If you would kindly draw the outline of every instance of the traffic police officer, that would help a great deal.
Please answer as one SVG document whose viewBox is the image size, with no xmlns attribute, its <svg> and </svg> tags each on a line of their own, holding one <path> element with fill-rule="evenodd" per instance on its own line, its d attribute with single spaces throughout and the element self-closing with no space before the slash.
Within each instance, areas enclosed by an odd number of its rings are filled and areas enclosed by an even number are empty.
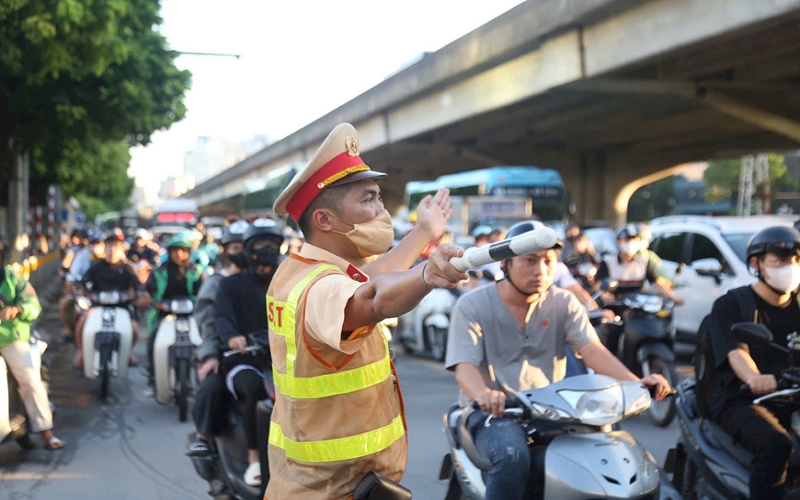
<svg viewBox="0 0 800 500">
<path fill-rule="evenodd" d="M 292 216 L 307 238 L 299 254 L 291 254 L 278 268 L 267 293 L 267 314 L 277 396 L 269 434 L 270 478 L 266 494 L 269 500 L 296 499 L 342 499 L 351 497 L 359 481 L 372 470 L 399 482 L 407 462 L 407 439 L 401 399 L 386 340 L 376 325 L 385 318 L 399 316 L 413 309 L 432 288 L 451 288 L 468 276 L 449 265 L 449 259 L 464 252 L 452 244 L 441 245 L 426 262 L 407 270 L 429 242 L 439 237 L 450 214 L 449 192 L 443 191 L 419 204 L 418 218 L 435 219 L 436 231 L 415 229 L 390 252 L 365 265 L 364 258 L 385 253 L 393 242 L 392 220 L 382 204 L 376 179 L 386 175 L 372 170 L 359 158 L 357 131 L 349 124 L 341 124 L 332 131 L 306 166 L 275 201 L 275 213 Z"/>
</svg>

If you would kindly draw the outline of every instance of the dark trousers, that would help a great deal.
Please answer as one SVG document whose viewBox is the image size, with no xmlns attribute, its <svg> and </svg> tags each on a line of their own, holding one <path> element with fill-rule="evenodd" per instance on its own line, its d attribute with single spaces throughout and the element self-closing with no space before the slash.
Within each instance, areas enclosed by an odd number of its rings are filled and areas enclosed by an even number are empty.
<svg viewBox="0 0 800 500">
<path fill-rule="evenodd" d="M 526 491 L 530 492 L 534 490 L 535 485 L 531 484 L 534 475 L 531 472 L 532 458 L 527 442 L 527 435 L 521 426 L 509 418 L 492 419 L 489 427 L 484 427 L 484 422 L 488 414 L 481 411 L 475 411 L 469 417 L 467 423 L 468 428 L 472 434 L 477 448 L 482 455 L 491 461 L 492 467 L 487 476 L 485 500 L 520 500 L 531 497 Z"/>
<path fill-rule="evenodd" d="M 193 418 L 196 426 L 197 432 L 207 435 L 215 434 L 221 430 L 221 424 L 220 419 L 228 395 L 224 379 L 220 376 L 212 372 L 208 374 L 198 389 L 192 411 Z"/>
<path fill-rule="evenodd" d="M 781 500 L 783 496 L 788 464 L 793 452 L 792 440 L 786 429 L 790 421 L 790 412 L 775 408 L 771 410 L 759 405 L 738 405 L 720 412 L 713 420 L 739 443 L 754 455 L 749 485 L 751 500 Z"/>
<path fill-rule="evenodd" d="M 258 402 L 266 398 L 267 394 L 263 379 L 255 372 L 249 369 L 240 372 L 235 375 L 233 379 L 233 386 L 239 400 L 243 401 L 245 406 L 243 417 L 248 449 L 258 449 L 257 430 L 256 410 Z"/>
</svg>

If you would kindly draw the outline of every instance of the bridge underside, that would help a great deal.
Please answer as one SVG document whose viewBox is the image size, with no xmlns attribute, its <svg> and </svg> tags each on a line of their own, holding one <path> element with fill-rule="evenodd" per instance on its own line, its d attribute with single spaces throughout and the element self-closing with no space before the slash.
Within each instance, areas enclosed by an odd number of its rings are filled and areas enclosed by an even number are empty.
<svg viewBox="0 0 800 500">
<path fill-rule="evenodd" d="M 612 206 L 617 192 L 629 182 L 679 163 L 722 157 L 734 157 L 755 151 L 797 149 L 800 145 L 800 18 L 794 16 L 774 25 L 763 25 L 744 33 L 736 33 L 616 72 L 562 86 L 522 102 L 372 150 L 363 156 L 373 168 L 389 172 L 392 180 L 383 186 L 388 206 L 393 207 L 401 203 L 403 187 L 407 181 L 434 178 L 443 174 L 495 165 L 535 165 L 559 169 L 578 206 L 577 219 L 619 219 Z"/>
</svg>

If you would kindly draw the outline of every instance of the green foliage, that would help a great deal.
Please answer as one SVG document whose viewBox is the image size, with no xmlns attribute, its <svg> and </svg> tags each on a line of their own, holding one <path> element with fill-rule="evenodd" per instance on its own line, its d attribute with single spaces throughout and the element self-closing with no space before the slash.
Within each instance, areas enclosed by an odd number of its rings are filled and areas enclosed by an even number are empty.
<svg viewBox="0 0 800 500">
<path fill-rule="evenodd" d="M 729 200 L 734 192 L 738 191 L 741 165 L 741 158 L 736 159 L 718 160 L 710 162 L 704 173 L 704 180 L 708 187 L 703 194 L 706 201 L 713 202 Z M 783 155 L 769 153 L 768 158 L 769 176 L 773 190 L 784 191 L 797 190 L 798 184 L 789 174 Z"/>
<path fill-rule="evenodd" d="M 165 38 L 156 30 L 160 22 L 158 0 L 0 0 L 0 145 L 6 149 L 10 139 L 23 150 L 31 152 L 33 167 L 32 181 L 61 184 L 65 194 L 87 199 L 95 198 L 112 207 L 131 194 L 132 184 L 126 173 L 128 161 L 127 146 L 148 144 L 152 132 L 168 127 L 185 116 L 186 109 L 182 101 L 190 81 L 190 72 L 178 70 L 173 63 L 177 53 L 167 49 Z"/>
</svg>

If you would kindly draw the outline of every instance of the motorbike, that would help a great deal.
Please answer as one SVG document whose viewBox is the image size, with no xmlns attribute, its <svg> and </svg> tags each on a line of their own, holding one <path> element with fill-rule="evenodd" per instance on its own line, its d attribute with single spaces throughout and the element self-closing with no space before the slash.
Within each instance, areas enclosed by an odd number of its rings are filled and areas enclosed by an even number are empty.
<svg viewBox="0 0 800 500">
<path fill-rule="evenodd" d="M 31 431 L 26 409 L 19 391 L 19 384 L 13 376 L 4 359 L 0 354 L 0 445 L 14 441 L 22 448 L 26 450 L 33 450 L 36 446 L 30 435 Z M 30 340 L 34 363 L 37 364 L 42 376 L 43 382 L 47 380 L 47 373 L 46 368 L 41 362 L 41 357 L 47 347 L 47 343 L 40 338 L 37 332 L 33 331 Z"/>
<path fill-rule="evenodd" d="M 178 298 L 170 300 L 154 303 L 152 307 L 169 314 L 160 320 L 156 333 L 153 352 L 155 387 L 155 400 L 162 404 L 176 404 L 179 408 L 179 420 L 184 423 L 188 418 L 189 405 L 187 400 L 194 389 L 192 370 L 192 360 L 195 349 L 203 343 L 196 322 L 193 316 L 194 304 L 189 298 Z"/>
<path fill-rule="evenodd" d="M 593 290 L 595 286 L 597 273 L 599 266 L 593 262 L 584 262 L 568 268 L 570 271 L 574 278 L 579 282 L 581 286 L 587 290 Z"/>
<path fill-rule="evenodd" d="M 133 345 L 133 327 L 129 304 L 135 297 L 135 293 L 113 291 L 109 292 L 90 293 L 76 297 L 76 304 L 79 309 L 86 312 L 87 316 L 82 335 L 83 366 L 84 374 L 88 379 L 101 379 L 100 396 L 104 401 L 109 394 L 110 377 L 115 376 L 123 377 L 127 376 L 129 358 Z"/>
<path fill-rule="evenodd" d="M 642 499 L 677 498 L 670 488 L 662 488 L 660 470 L 653 456 L 625 431 L 611 429 L 615 423 L 646 411 L 651 403 L 650 392 L 641 382 L 619 381 L 602 375 L 588 374 L 568 378 L 541 388 L 518 392 L 514 401 L 508 402 L 504 415 L 515 419 L 528 434 L 534 467 L 534 474 L 538 474 L 537 489 L 531 498 L 544 500 L 597 499 Z M 446 500 L 466 499 L 479 500 L 484 498 L 486 477 L 492 463 L 479 452 L 466 425 L 467 417 L 475 407 L 453 405 L 444 415 L 443 420 L 450 451 L 443 459 L 439 480 L 450 480 Z M 491 426 L 493 417 L 488 416 L 481 425 Z"/>
<path fill-rule="evenodd" d="M 398 326 L 400 342 L 406 352 L 416 354 L 429 353 L 431 357 L 439 361 L 444 361 L 447 348 L 447 339 L 450 323 L 450 313 L 457 299 L 453 292 L 446 289 L 434 289 L 424 297 L 418 306 L 413 310 L 400 318 Z"/>
<path fill-rule="evenodd" d="M 230 410 L 222 417 L 226 419 L 223 431 L 218 435 L 209 436 L 210 453 L 202 456 L 189 455 L 197 473 L 211 485 L 210 493 L 215 499 L 262 500 L 269 480 L 269 471 L 267 450 L 270 422 L 275 399 L 275 389 L 271 370 L 266 370 L 264 382 L 268 397 L 257 405 L 258 445 L 262 476 L 261 486 L 250 486 L 245 483 L 243 477 L 248 466 L 247 453 L 247 444 L 242 413 L 245 407 L 241 402 L 231 397 L 229 406 Z M 270 359 L 269 337 L 266 330 L 248 334 L 251 343 L 246 349 L 253 357 Z M 225 358 L 237 354 L 237 349 L 224 352 Z M 187 446 L 196 439 L 194 435 L 190 434 L 187 441 Z"/>
<path fill-rule="evenodd" d="M 687 378 L 678 387 L 678 399 L 677 410 L 681 433 L 676 446 L 669 451 L 663 469 L 673 474 L 672 484 L 681 492 L 684 499 L 719 500 L 748 499 L 750 470 L 752 466 L 753 455 L 734 441 L 732 437 L 708 418 L 702 418 L 697 402 L 695 378 Z M 772 335 L 768 328 L 761 324 L 747 323 L 734 325 L 733 334 L 739 341 L 777 349 L 789 354 L 789 368 L 782 373 L 776 391 L 753 399 L 754 405 L 777 404 L 793 410 L 789 432 L 794 446 L 794 453 L 790 460 L 784 499 L 800 499 L 800 368 L 794 367 L 792 354 L 800 350 L 798 343 L 788 349 L 772 342 Z M 750 394 L 745 384 L 742 388 L 743 394 Z"/>
<path fill-rule="evenodd" d="M 622 327 L 610 327 L 604 332 L 607 348 L 618 356 L 625 366 L 635 374 L 642 377 L 657 373 L 662 375 L 673 388 L 677 384 L 678 378 L 674 370 L 675 355 L 673 350 L 676 334 L 673 319 L 674 302 L 653 293 L 636 291 L 622 294 L 621 299 L 605 306 L 622 318 Z M 676 398 L 666 398 L 652 403 L 649 412 L 652 422 L 661 427 L 668 426 L 676 415 Z"/>
</svg>

